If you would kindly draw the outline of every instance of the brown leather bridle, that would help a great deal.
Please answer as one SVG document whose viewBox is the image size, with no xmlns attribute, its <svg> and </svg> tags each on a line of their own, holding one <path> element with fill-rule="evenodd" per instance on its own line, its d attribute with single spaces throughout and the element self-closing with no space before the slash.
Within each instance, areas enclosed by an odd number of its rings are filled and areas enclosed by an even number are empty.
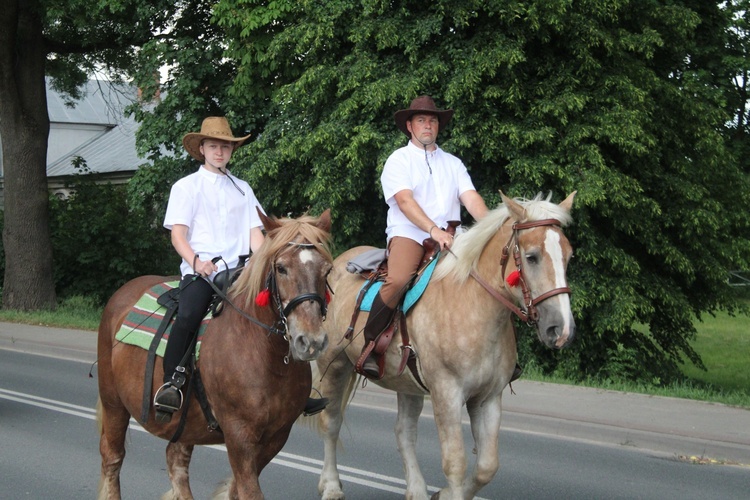
<svg viewBox="0 0 750 500">
<path fill-rule="evenodd" d="M 545 226 L 563 226 L 558 219 L 543 219 L 538 221 L 520 222 L 515 222 L 512 226 L 511 236 L 502 251 L 501 263 L 501 276 L 505 277 L 505 270 L 510 254 L 510 247 L 513 246 L 513 255 L 517 271 L 519 272 L 520 283 L 523 296 L 523 309 L 518 307 L 483 279 L 472 269 L 470 275 L 495 298 L 523 321 L 532 326 L 539 320 L 539 314 L 536 305 L 553 296 L 564 293 L 571 294 L 570 288 L 566 286 L 550 290 L 533 299 L 531 297 L 531 292 L 527 285 L 523 270 L 520 250 L 518 242 L 518 234 L 521 230 Z"/>
</svg>

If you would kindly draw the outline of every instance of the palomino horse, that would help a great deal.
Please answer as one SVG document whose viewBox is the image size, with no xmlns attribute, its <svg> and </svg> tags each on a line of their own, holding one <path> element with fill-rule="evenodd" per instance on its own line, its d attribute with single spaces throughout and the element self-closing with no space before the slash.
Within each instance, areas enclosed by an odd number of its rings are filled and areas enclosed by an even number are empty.
<svg viewBox="0 0 750 500">
<path fill-rule="evenodd" d="M 167 470 L 173 488 L 164 497 L 191 499 L 188 469 L 194 445 L 225 443 L 233 475 L 227 487 L 229 498 L 263 499 L 258 480 L 259 474 L 285 444 L 293 424 L 302 412 L 311 389 L 311 364 L 327 347 L 327 337 L 322 328 L 326 313 L 326 279 L 333 261 L 328 246 L 331 224 L 329 210 L 319 218 L 304 216 L 298 219 L 273 220 L 262 217 L 267 232 L 266 241 L 254 255 L 230 289 L 221 314 L 210 321 L 203 336 L 197 365 L 212 412 L 220 428 L 211 432 L 200 406 L 194 396 L 187 407 L 188 414 L 185 426 L 178 440 L 166 445 Z M 127 314 L 143 294 L 153 286 L 168 280 L 158 276 L 143 276 L 127 283 L 112 296 L 103 313 L 98 335 L 100 451 L 102 458 L 99 498 L 120 499 L 119 475 L 125 453 L 124 443 L 130 417 L 140 415 L 147 350 L 115 341 L 115 335 Z M 167 424 L 156 422 L 152 406 L 143 425 L 151 434 L 170 440 L 175 434 L 188 400 Z M 261 290 L 270 288 L 269 306 L 257 305 L 254 300 Z M 161 361 L 157 358 L 152 394 L 161 385 L 162 375 Z"/>
<path fill-rule="evenodd" d="M 574 193 L 559 205 L 537 198 L 531 201 L 512 200 L 504 196 L 502 205 L 455 239 L 451 252 L 441 253 L 433 276 L 420 299 L 407 315 L 408 334 L 432 402 L 441 447 L 442 467 L 448 483 L 435 497 L 442 500 L 471 498 L 494 477 L 499 467 L 498 446 L 502 394 L 513 373 L 517 357 L 513 312 L 535 325 L 539 339 L 550 348 L 563 348 L 573 339 L 575 329 L 565 271 L 573 250 L 560 228 L 570 222 Z M 356 297 L 364 282 L 362 278 L 345 270 L 347 262 L 370 247 L 358 247 L 345 252 L 335 260 L 329 283 L 335 292 L 326 326 L 332 346 L 317 360 L 321 392 L 331 400 L 317 422 L 324 436 L 325 459 L 318 487 L 323 499 L 344 499 L 336 461 L 337 443 L 345 409 L 358 378 L 353 368 L 363 346 L 362 335 L 356 335 L 351 343 L 343 337 L 351 320 Z M 415 449 L 418 418 L 422 410 L 426 393 L 408 368 L 398 375 L 401 359 L 399 337 L 397 333 L 387 352 L 384 378 L 374 383 L 397 392 L 398 413 L 395 431 L 407 482 L 406 499 L 426 499 L 428 494 L 425 481 L 419 468 Z M 467 461 L 462 434 L 461 414 L 464 404 L 468 409 L 475 446 L 476 466 L 467 477 Z M 366 320 L 364 311 L 358 318 L 354 332 L 360 332 Z"/>
</svg>

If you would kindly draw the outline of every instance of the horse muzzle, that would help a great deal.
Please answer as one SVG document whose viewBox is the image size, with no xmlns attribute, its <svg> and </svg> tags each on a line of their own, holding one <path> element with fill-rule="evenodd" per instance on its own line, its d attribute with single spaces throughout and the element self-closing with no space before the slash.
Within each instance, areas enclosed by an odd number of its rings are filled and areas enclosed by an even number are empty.
<svg viewBox="0 0 750 500">
<path fill-rule="evenodd" d="M 322 333 L 318 335 L 299 334 L 290 339 L 290 350 L 294 359 L 300 361 L 313 361 L 320 357 L 326 350 L 329 342 L 327 334 Z"/>
<path fill-rule="evenodd" d="M 576 331 L 575 322 L 571 314 L 565 319 L 558 314 L 556 319 L 548 320 L 540 319 L 537 324 L 539 339 L 544 345 L 552 349 L 561 349 L 567 347 L 573 341 Z"/>
</svg>

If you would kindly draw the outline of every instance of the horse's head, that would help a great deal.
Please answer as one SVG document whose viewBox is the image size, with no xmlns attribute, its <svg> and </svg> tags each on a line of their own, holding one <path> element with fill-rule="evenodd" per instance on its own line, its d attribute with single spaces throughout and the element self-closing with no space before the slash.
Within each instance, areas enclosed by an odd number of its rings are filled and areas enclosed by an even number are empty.
<svg viewBox="0 0 750 500">
<path fill-rule="evenodd" d="M 295 219 L 272 219 L 259 212 L 266 231 L 266 241 L 252 257 L 252 266 L 246 280 L 242 275 L 237 283 L 237 292 L 247 291 L 246 305 L 261 308 L 270 308 L 275 312 L 277 328 L 282 331 L 289 343 L 289 350 L 293 358 L 299 361 L 310 361 L 316 359 L 327 348 L 328 340 L 322 324 L 326 317 L 328 297 L 326 278 L 332 267 L 332 257 L 328 247 L 331 225 L 330 211 L 326 210 L 319 218 L 305 216 Z M 265 293 L 268 300 L 267 306 L 255 299 Z"/>
<path fill-rule="evenodd" d="M 572 192 L 560 205 L 538 200 L 522 204 L 501 194 L 513 222 L 512 231 L 503 260 L 503 275 L 506 289 L 521 303 L 529 323 L 536 325 L 539 338 L 547 347 L 560 349 L 568 345 L 574 339 L 576 326 L 571 310 L 570 291 L 567 284 L 566 269 L 572 254 L 572 247 L 561 229 L 567 220 L 576 193 Z"/>
</svg>

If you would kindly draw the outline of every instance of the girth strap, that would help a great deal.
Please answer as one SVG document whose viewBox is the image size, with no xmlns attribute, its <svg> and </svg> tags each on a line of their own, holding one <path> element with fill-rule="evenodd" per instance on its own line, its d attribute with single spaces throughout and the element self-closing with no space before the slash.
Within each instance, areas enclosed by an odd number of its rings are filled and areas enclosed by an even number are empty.
<svg viewBox="0 0 750 500">
<path fill-rule="evenodd" d="M 151 406 L 151 402 L 154 368 L 157 348 L 172 318 L 177 311 L 178 303 L 174 298 L 169 304 L 163 319 L 156 332 L 149 347 L 145 368 L 144 383 L 142 399 L 142 409 L 140 419 L 142 425 L 146 424 Z"/>
</svg>

